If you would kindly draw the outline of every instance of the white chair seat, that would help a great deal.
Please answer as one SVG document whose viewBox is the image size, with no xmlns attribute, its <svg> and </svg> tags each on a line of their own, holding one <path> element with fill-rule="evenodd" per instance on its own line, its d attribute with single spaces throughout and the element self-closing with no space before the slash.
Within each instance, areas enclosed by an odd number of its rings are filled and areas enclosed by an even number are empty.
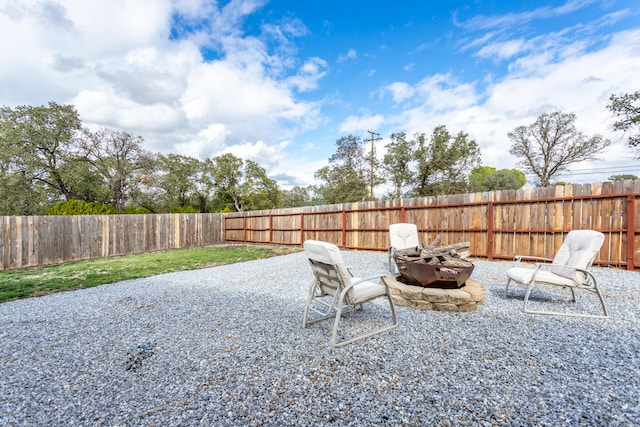
<svg viewBox="0 0 640 427">
<path fill-rule="evenodd" d="M 385 295 L 386 291 L 385 286 L 369 281 L 365 281 L 355 284 L 353 288 L 354 293 L 353 304 L 359 304 L 363 302 Z M 355 283 L 363 279 L 354 276 L 351 280 L 352 283 Z"/>
<path fill-rule="evenodd" d="M 535 280 L 538 282 L 547 283 L 564 286 L 576 286 L 576 282 L 546 270 L 520 267 L 513 267 L 506 272 L 507 276 L 512 280 L 519 283 L 526 284 L 531 282 L 535 272 Z"/>
</svg>

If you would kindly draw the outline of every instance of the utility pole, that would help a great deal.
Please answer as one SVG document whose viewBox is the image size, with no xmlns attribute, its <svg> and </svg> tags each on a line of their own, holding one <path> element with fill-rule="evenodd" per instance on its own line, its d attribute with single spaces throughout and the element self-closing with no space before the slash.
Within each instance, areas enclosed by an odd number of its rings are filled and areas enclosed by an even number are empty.
<svg viewBox="0 0 640 427">
<path fill-rule="evenodd" d="M 374 200 L 374 175 L 375 153 L 375 147 L 374 142 L 382 139 L 379 134 L 372 131 L 366 131 L 371 134 L 371 147 L 370 170 L 370 200 Z"/>
</svg>

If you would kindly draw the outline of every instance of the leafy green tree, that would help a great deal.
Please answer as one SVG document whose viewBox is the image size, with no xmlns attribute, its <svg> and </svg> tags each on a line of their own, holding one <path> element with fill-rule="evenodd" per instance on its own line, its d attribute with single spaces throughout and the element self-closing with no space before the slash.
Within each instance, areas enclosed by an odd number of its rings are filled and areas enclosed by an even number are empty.
<svg viewBox="0 0 640 427">
<path fill-rule="evenodd" d="M 47 106 L 19 106 L 15 108 L 4 107 L 0 109 L 0 158 L 4 175 L 1 179 L 12 187 L 12 191 L 18 199 L 25 193 L 34 191 L 28 187 L 49 192 L 45 194 L 40 194 L 36 199 L 50 198 L 62 198 L 69 200 L 77 196 L 72 189 L 72 183 L 76 177 L 65 174 L 64 165 L 79 160 L 75 151 L 74 136 L 82 126 L 77 112 L 72 105 L 59 105 L 52 101 Z"/>
<path fill-rule="evenodd" d="M 139 136 L 134 136 L 127 132 L 104 128 L 97 131 L 83 130 L 82 135 L 78 140 L 79 147 L 85 158 L 102 178 L 108 191 L 107 198 L 116 208 L 119 213 L 123 212 L 126 202 L 134 197 L 138 191 L 142 177 L 152 172 L 155 165 L 155 159 L 150 153 L 142 149 L 143 138 Z"/>
<path fill-rule="evenodd" d="M 265 169 L 260 166 L 255 162 L 250 160 L 245 160 L 244 181 L 241 187 L 241 204 L 242 210 L 254 210 L 273 209 L 279 207 L 282 195 L 280 190 L 275 180 L 268 178 Z"/>
<path fill-rule="evenodd" d="M 164 194 L 163 200 L 167 210 L 174 211 L 176 208 L 195 207 L 192 205 L 198 203 L 197 194 L 197 181 L 202 172 L 202 162 L 195 158 L 181 155 L 171 154 L 166 155 L 159 155 L 157 159 L 157 180 L 156 185 L 161 189 Z"/>
<path fill-rule="evenodd" d="M 326 166 L 315 172 L 315 178 L 326 182 L 318 186 L 317 190 L 321 197 L 324 204 L 333 204 L 368 200 L 369 192 L 367 187 L 368 183 L 365 177 L 355 171 L 338 167 Z"/>
<path fill-rule="evenodd" d="M 521 159 L 520 164 L 526 172 L 534 174 L 537 178 L 535 184 L 542 187 L 550 185 L 552 179 L 560 173 L 567 170 L 571 164 L 579 162 L 596 160 L 598 154 L 611 143 L 599 135 L 588 137 L 577 130 L 575 126 L 576 116 L 572 113 L 553 112 L 540 115 L 534 123 L 528 126 L 520 126 L 508 133 L 508 137 L 512 140 L 513 144 L 510 149 L 510 153 Z"/>
<path fill-rule="evenodd" d="M 484 182 L 485 191 L 508 190 L 514 190 L 521 189 L 526 183 L 526 178 L 523 173 L 516 169 L 502 169 L 494 172 L 487 177 Z"/>
<path fill-rule="evenodd" d="M 197 206 L 200 212 L 215 212 L 212 206 L 215 188 L 214 183 L 214 175 L 215 171 L 212 159 L 208 158 L 203 161 L 199 162 L 199 171 L 196 179 L 194 183 L 195 185 L 195 206 Z"/>
<path fill-rule="evenodd" d="M 317 191 L 316 187 L 312 185 L 305 187 L 295 186 L 289 190 L 282 190 L 282 197 L 280 207 L 283 208 L 295 207 L 312 206 L 322 204 L 321 196 Z"/>
<path fill-rule="evenodd" d="M 383 171 L 387 179 L 392 183 L 393 187 L 389 194 L 390 197 L 398 199 L 408 194 L 410 190 L 410 186 L 414 179 L 415 174 L 411 167 L 415 160 L 415 151 L 413 141 L 407 141 L 405 132 L 400 132 L 391 134 L 391 142 L 386 145 L 387 152 L 384 157 L 382 165 Z"/>
<path fill-rule="evenodd" d="M 474 192 L 479 192 L 488 191 L 484 185 L 486 178 L 496 171 L 496 167 L 485 166 L 481 166 L 472 170 L 469 174 L 468 187 L 469 191 Z"/>
<path fill-rule="evenodd" d="M 276 182 L 268 177 L 264 168 L 250 160 L 246 161 L 229 153 L 213 158 L 211 176 L 212 186 L 215 192 L 213 203 L 215 211 L 241 211 L 279 208 L 281 201 L 282 194 Z"/>
<path fill-rule="evenodd" d="M 516 169 L 506 169 L 496 170 L 496 168 L 487 166 L 481 166 L 473 170 L 469 175 L 469 191 L 475 192 L 494 191 L 499 190 L 518 189 L 522 188 L 526 183 L 526 177 L 522 172 Z"/>
<path fill-rule="evenodd" d="M 345 203 L 349 202 L 364 201 L 369 198 L 368 162 L 361 138 L 351 135 L 336 140 L 337 151 L 329 159 L 329 165 L 322 168 L 315 172 L 315 178 L 324 181 L 324 184 L 318 186 L 317 190 L 325 204 Z"/>
<path fill-rule="evenodd" d="M 42 215 L 46 214 L 48 205 L 51 198 L 55 199 L 59 194 L 50 195 L 50 190 L 40 182 L 33 182 L 26 175 L 19 173 L 11 173 L 4 171 L 0 171 L 0 215 L 18 216 L 21 215 Z"/>
<path fill-rule="evenodd" d="M 626 132 L 630 132 L 628 139 L 628 143 L 629 147 L 635 148 L 640 159 L 640 91 L 636 91 L 632 93 L 626 93 L 622 95 L 611 94 L 610 99 L 610 103 L 607 107 L 613 114 L 620 119 L 613 124 L 614 130 Z"/>
<path fill-rule="evenodd" d="M 415 194 L 419 196 L 425 196 L 464 193 L 467 187 L 467 176 L 471 169 L 477 167 L 480 162 L 480 152 L 476 141 L 468 138 L 468 134 L 460 132 L 454 137 L 448 132 L 445 126 L 441 125 L 434 129 L 429 142 L 426 141 L 425 133 L 415 135 L 418 147 L 416 152 L 418 167 L 415 179 Z"/>
<path fill-rule="evenodd" d="M 170 154 L 166 155 L 158 154 L 155 159 L 155 170 L 140 176 L 140 189 L 132 200 L 134 205 L 142 206 L 153 212 L 214 212 L 225 208 L 215 206 L 215 199 L 214 176 L 215 166 L 212 159 L 200 160 L 189 156 Z"/>
<path fill-rule="evenodd" d="M 107 184 L 103 178 L 93 166 L 83 158 L 77 158 L 62 165 L 60 169 L 63 174 L 69 178 L 69 183 L 68 187 L 77 200 L 88 202 L 97 202 L 101 204 L 109 203 L 109 192 Z"/>
<path fill-rule="evenodd" d="M 20 167 L 21 162 L 20 147 L 12 143 L 2 134 L 0 134 L 0 215 L 32 215 L 45 214 L 47 209 L 43 207 L 47 202 L 47 192 L 41 183 L 32 181 L 31 176 L 27 175 L 25 169 Z M 6 126 L 1 121 L 0 126 Z M 2 127 L 0 127 L 0 131 L 4 132 Z"/>
<path fill-rule="evenodd" d="M 609 181 L 616 181 L 635 180 L 639 178 L 635 175 L 631 174 L 622 174 L 618 175 L 614 175 L 608 178 Z"/>
<path fill-rule="evenodd" d="M 313 204 L 313 201 L 311 195 L 312 190 L 308 187 L 295 186 L 289 190 L 283 190 L 282 195 L 281 203 L 280 207 L 286 208 L 289 207 L 296 207 L 309 206 Z"/>
<path fill-rule="evenodd" d="M 228 153 L 215 157 L 212 161 L 212 166 L 213 172 L 212 174 L 213 186 L 215 193 L 213 204 L 215 211 L 221 211 L 225 209 L 232 211 L 242 211 L 241 194 L 241 189 L 243 174 L 243 159 Z"/>
<path fill-rule="evenodd" d="M 165 199 L 166 194 L 158 184 L 160 172 L 157 167 L 152 170 L 141 175 L 139 179 L 138 189 L 132 196 L 122 212 L 125 213 L 130 209 L 142 209 L 147 210 L 151 213 L 159 213 L 168 212 L 170 208 Z M 157 159 L 159 155 L 156 155 L 156 161 Z"/>
</svg>

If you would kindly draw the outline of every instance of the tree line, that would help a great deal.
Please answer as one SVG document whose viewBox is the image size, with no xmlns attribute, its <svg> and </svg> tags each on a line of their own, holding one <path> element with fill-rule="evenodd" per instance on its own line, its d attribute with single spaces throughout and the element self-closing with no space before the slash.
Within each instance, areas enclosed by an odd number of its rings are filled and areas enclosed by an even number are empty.
<svg viewBox="0 0 640 427">
<path fill-rule="evenodd" d="M 523 188 L 526 183 L 525 172 L 535 176 L 535 185 L 546 186 L 560 173 L 576 162 L 593 159 L 611 143 L 598 135 L 587 137 L 575 128 L 576 115 L 559 112 L 541 114 L 533 124 L 518 127 L 508 134 L 512 144 L 510 152 L 520 159 L 520 169 L 499 169 L 482 165 L 479 145 L 464 132 L 450 133 L 444 125 L 438 126 L 429 134 L 422 132 L 409 136 L 403 132 L 392 133 L 383 158 L 378 161 L 373 144 L 369 150 L 368 141 L 352 134 L 336 140 L 336 151 L 329 159 L 328 165 L 315 172 L 315 177 L 321 184 L 282 190 L 258 163 L 228 154 L 202 160 L 184 155 L 152 153 L 143 149 L 143 139 L 128 132 L 105 128 L 94 130 L 84 127 L 74 106 L 51 102 L 46 106 L 4 107 L 0 109 L 0 215 L 39 215 L 189 212 L 229 212 L 370 200 L 374 188 L 386 183 L 387 192 L 384 197 L 395 198 Z M 640 91 L 632 94 L 612 95 L 607 107 L 618 119 L 613 129 L 629 132 L 629 146 L 639 150 Z M 629 174 L 610 178 L 635 178 Z"/>
</svg>

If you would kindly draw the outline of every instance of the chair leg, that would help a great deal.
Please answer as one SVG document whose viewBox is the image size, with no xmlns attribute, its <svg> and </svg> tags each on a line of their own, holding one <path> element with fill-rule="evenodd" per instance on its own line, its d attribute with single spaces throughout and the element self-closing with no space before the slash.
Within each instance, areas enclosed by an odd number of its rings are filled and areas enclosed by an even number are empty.
<svg viewBox="0 0 640 427">
<path fill-rule="evenodd" d="M 511 280 L 511 278 L 508 278 L 505 288 L 505 294 L 504 292 L 505 299 L 508 298 L 508 291 Z"/>
<path fill-rule="evenodd" d="M 604 313 L 603 317 L 608 318 L 609 316 L 608 312 L 603 296 L 600 291 L 594 278 L 594 288 L 597 295 L 599 299 Z"/>
<path fill-rule="evenodd" d="M 336 315 L 334 323 L 332 332 L 331 345 L 334 348 L 342 346 L 348 343 L 344 342 L 339 344 L 336 343 L 340 317 L 341 317 L 342 307 L 342 303 L 340 300 L 340 305 L 336 310 Z"/>
<path fill-rule="evenodd" d="M 342 305 L 342 299 L 339 300 L 337 311 L 332 333 L 331 344 L 332 348 L 338 348 L 357 341 L 388 331 L 397 327 L 397 320 L 396 313 L 391 294 L 390 288 L 387 286 L 386 298 L 388 299 L 392 317 L 392 321 L 391 325 L 386 326 L 368 333 L 346 340 L 337 343 L 337 335 L 343 306 Z"/>
<path fill-rule="evenodd" d="M 395 261 L 393 257 L 393 251 L 390 247 L 388 255 L 388 266 L 389 271 L 391 274 L 395 274 L 397 271 L 397 267 Z"/>
<path fill-rule="evenodd" d="M 306 303 L 303 316 L 303 328 L 306 328 L 308 316 L 309 309 L 315 295 L 315 293 L 318 287 L 318 283 L 316 279 L 314 279 L 314 281 L 311 287 L 310 288 L 309 294 L 308 294 Z"/>
<path fill-rule="evenodd" d="M 528 307 L 529 297 L 532 289 L 535 284 L 535 279 L 528 285 L 524 300 L 523 312 L 531 314 L 558 315 L 562 316 L 575 317 L 600 318 L 608 318 L 609 316 L 604 300 L 594 279 L 594 284 L 593 289 L 584 289 L 596 293 L 600 301 L 603 311 L 603 315 L 586 314 L 549 311 L 533 310 Z M 572 286 L 571 290 L 574 297 L 573 302 L 576 302 L 574 289 Z"/>
<path fill-rule="evenodd" d="M 528 302 L 531 291 L 535 281 L 532 280 L 528 285 L 525 294 L 524 300 L 523 311 L 526 313 L 534 313 L 528 309 Z"/>
<path fill-rule="evenodd" d="M 314 301 L 319 298 L 330 296 L 326 294 L 318 294 L 320 287 L 317 279 L 313 284 L 308 295 L 303 317 L 303 328 L 311 324 L 319 322 L 328 319 L 333 318 L 332 310 L 334 310 L 338 296 L 337 294 L 332 297 L 331 303 L 327 303 L 319 300 L 315 303 L 326 307 L 326 311 L 321 311 L 313 306 Z M 310 320 L 308 319 L 309 311 L 312 311 L 321 317 Z"/>
</svg>

